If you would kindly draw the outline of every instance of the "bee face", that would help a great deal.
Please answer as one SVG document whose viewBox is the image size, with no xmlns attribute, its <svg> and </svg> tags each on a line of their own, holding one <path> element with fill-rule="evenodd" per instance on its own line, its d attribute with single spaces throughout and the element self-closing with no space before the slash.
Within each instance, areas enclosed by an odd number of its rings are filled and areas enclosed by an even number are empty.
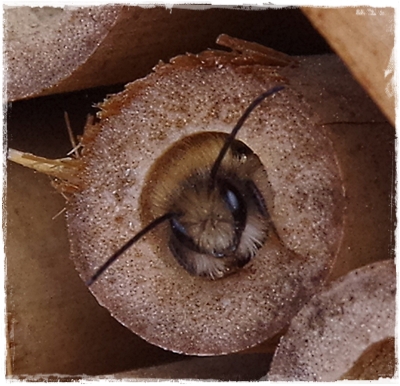
<svg viewBox="0 0 400 386">
<path fill-rule="evenodd" d="M 170 251 L 182 267 L 192 274 L 213 279 L 222 278 L 247 264 L 254 256 L 258 248 L 262 246 L 267 237 L 270 226 L 266 198 L 271 196 L 267 175 L 258 157 L 242 142 L 235 140 L 224 159 L 214 182 L 210 177 L 212 166 L 228 136 L 224 133 L 206 132 L 187 137 L 179 141 L 164 153 L 156 162 L 150 171 L 141 198 L 143 222 L 148 223 L 164 213 L 176 213 L 170 220 L 167 231 L 163 237 L 167 237 Z"/>
</svg>

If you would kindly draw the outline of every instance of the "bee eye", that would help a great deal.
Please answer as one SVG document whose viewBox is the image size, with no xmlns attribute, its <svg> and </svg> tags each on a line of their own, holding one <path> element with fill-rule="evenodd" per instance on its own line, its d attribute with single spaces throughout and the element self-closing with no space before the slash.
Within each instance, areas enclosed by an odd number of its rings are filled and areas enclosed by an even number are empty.
<svg viewBox="0 0 400 386">
<path fill-rule="evenodd" d="M 239 211 L 240 205 L 239 200 L 236 194 L 232 190 L 228 189 L 227 189 L 225 193 L 224 199 L 229 208 L 232 213 Z"/>
<path fill-rule="evenodd" d="M 176 218 L 173 218 L 169 221 L 171 222 L 171 226 L 174 232 L 178 235 L 180 235 L 180 238 L 189 237 L 185 228 Z"/>
<path fill-rule="evenodd" d="M 247 215 L 247 211 L 246 204 L 242 195 L 236 187 L 232 184 L 227 181 L 223 180 L 220 183 L 220 187 L 221 195 L 229 210 L 232 214 L 235 224 L 236 234 L 239 243 L 241 234 L 244 229 L 246 225 Z"/>
<path fill-rule="evenodd" d="M 179 242 L 186 247 L 193 251 L 201 253 L 200 249 L 197 245 L 189 235 L 185 227 L 177 218 L 173 217 L 170 221 L 171 228 L 173 233 Z"/>
</svg>

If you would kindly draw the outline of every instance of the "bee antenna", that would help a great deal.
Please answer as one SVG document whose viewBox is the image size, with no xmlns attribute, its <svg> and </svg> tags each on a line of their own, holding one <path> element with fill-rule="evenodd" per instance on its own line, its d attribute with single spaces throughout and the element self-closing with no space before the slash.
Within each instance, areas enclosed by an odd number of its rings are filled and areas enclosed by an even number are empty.
<svg viewBox="0 0 400 386">
<path fill-rule="evenodd" d="M 97 271 L 87 282 L 86 280 L 86 285 L 89 287 L 97 280 L 108 267 L 112 264 L 127 250 L 135 243 L 146 234 L 162 223 L 178 215 L 174 213 L 167 213 L 158 217 L 145 227 L 129 240 L 108 259 Z"/>
<path fill-rule="evenodd" d="M 210 181 L 210 188 L 212 189 L 214 186 L 217 173 L 222 161 L 233 141 L 236 135 L 253 110 L 266 98 L 282 90 L 285 86 L 276 86 L 258 96 L 247 108 L 236 124 L 232 131 L 226 140 L 219 154 L 215 161 L 211 170 Z"/>
</svg>

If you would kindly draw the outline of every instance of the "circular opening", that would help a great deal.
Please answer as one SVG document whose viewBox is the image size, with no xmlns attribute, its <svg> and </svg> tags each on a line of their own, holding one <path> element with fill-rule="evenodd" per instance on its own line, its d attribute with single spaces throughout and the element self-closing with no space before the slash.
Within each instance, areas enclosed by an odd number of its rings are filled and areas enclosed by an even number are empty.
<svg viewBox="0 0 400 386">
<path fill-rule="evenodd" d="M 161 257 L 171 259 L 171 255 L 190 274 L 211 279 L 219 279 L 235 272 L 251 261 L 272 230 L 272 226 L 267 205 L 272 201 L 272 194 L 266 171 L 259 158 L 249 147 L 239 140 L 233 142 L 213 178 L 211 171 L 228 136 L 227 134 L 218 132 L 205 132 L 188 136 L 173 144 L 152 166 L 147 176 L 145 186 L 141 195 L 141 218 L 144 225 L 150 223 L 161 216 L 171 212 L 172 217 L 154 236 L 155 246 L 166 245 Z"/>
</svg>

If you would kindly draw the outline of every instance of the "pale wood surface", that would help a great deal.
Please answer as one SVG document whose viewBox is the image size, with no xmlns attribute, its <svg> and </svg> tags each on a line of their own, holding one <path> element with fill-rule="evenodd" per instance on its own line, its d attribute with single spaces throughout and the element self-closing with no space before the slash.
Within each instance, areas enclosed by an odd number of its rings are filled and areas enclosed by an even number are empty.
<svg viewBox="0 0 400 386">
<path fill-rule="evenodd" d="M 394 126 L 395 120 L 394 71 L 394 8 L 349 7 L 347 8 L 303 8 L 302 10 L 316 28 L 325 38 L 331 46 L 347 65 L 355 78 L 357 79 Z"/>
<path fill-rule="evenodd" d="M 185 9 L 160 7 L 148 8 L 114 5 L 88 8 L 71 7 L 57 8 L 9 7 L 4 11 L 5 31 L 4 48 L 7 99 L 11 101 L 58 93 L 68 92 L 90 88 L 128 82 L 147 75 L 160 60 L 167 61 L 172 57 L 187 52 L 197 53 L 204 49 L 216 47 L 215 41 L 218 35 L 224 33 L 250 41 L 255 41 L 288 54 L 314 54 L 328 51 L 326 43 L 312 27 L 307 19 L 298 9 L 266 10 L 253 11 L 211 8 L 199 11 L 189 6 Z"/>
</svg>

